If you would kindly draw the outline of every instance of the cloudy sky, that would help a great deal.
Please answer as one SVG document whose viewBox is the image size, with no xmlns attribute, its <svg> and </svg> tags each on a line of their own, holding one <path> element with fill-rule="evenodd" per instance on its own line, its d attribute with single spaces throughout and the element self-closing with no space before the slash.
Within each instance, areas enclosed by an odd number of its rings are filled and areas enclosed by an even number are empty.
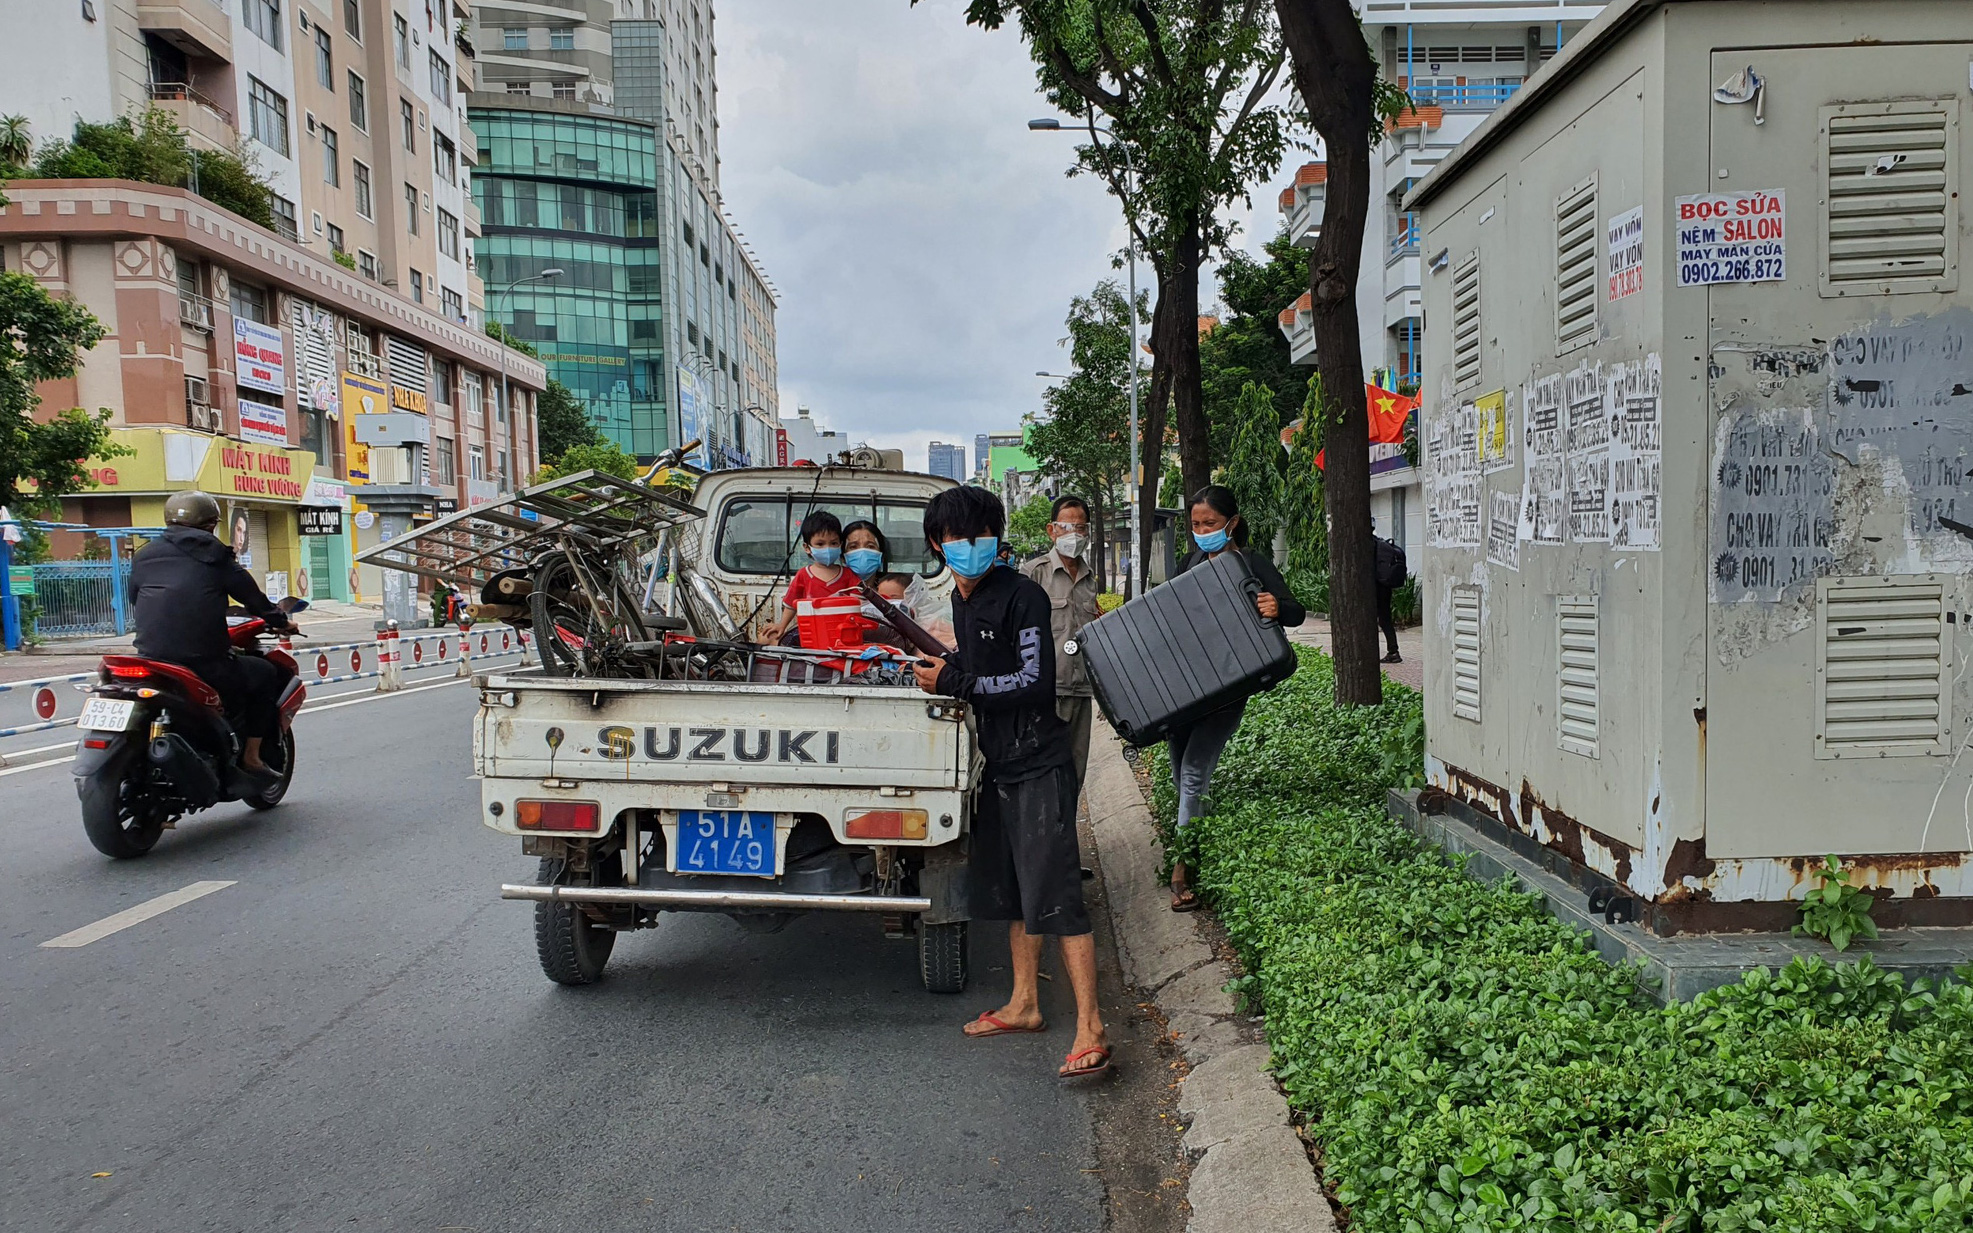
<svg viewBox="0 0 1973 1233">
<path fill-rule="evenodd" d="M 988 33 L 964 24 L 962 0 L 763 0 L 726 0 L 718 6 L 722 186 L 727 205 L 782 295 L 777 320 L 782 413 L 807 404 L 818 420 L 859 440 L 906 450 L 907 465 L 922 469 L 931 439 L 971 443 L 975 432 L 1015 429 L 1046 384 L 1035 371 L 1065 371 L 1064 320 L 1070 299 L 1110 273 L 1109 254 L 1121 250 L 1125 233 L 1116 204 L 1092 178 L 1066 179 L 1074 138 L 1027 131 L 1026 120 L 1051 113 L 1035 90 L 1032 63 L 1013 29 Z M 1277 178 L 1256 190 L 1260 236 L 1245 235 L 1250 247 L 1274 230 Z"/>
</svg>

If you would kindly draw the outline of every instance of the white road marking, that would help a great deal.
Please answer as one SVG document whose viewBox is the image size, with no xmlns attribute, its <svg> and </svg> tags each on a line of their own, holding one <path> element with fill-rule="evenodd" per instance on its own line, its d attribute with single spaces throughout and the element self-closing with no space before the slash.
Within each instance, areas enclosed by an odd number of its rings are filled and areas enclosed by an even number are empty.
<svg viewBox="0 0 1973 1233">
<path fill-rule="evenodd" d="M 61 749 L 72 749 L 76 742 L 71 740 L 27 749 L 9 750 L 0 751 L 0 761 L 10 758 L 14 758 Z"/>
<path fill-rule="evenodd" d="M 298 714 L 305 714 L 381 700 L 469 682 L 472 678 L 456 678 L 451 680 L 387 692 L 365 694 L 361 697 L 315 705 L 305 705 Z M 0 770 L 1 777 L 68 763 L 75 760 L 75 754 L 68 757 L 47 760 Z"/>
<path fill-rule="evenodd" d="M 212 880 L 196 882 L 178 890 L 162 895 L 40 944 L 43 948 L 75 948 L 87 945 L 175 908 L 238 883 L 228 880 Z"/>
</svg>

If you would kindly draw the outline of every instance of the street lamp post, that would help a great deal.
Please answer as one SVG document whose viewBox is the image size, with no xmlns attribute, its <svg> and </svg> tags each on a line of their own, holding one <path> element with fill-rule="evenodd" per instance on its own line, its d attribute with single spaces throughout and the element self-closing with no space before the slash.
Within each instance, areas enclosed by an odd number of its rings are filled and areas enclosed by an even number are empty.
<svg viewBox="0 0 1973 1233">
<path fill-rule="evenodd" d="M 512 337 L 508 326 L 503 322 L 501 328 L 503 336 L 501 352 L 501 409 L 507 416 L 507 433 L 512 436 L 515 426 L 512 414 L 509 380 L 505 359 L 507 347 L 506 339 Z M 501 298 L 509 294 L 519 286 L 529 282 L 559 279 L 566 271 L 559 267 L 550 267 L 530 276 L 513 281 L 495 293 L 494 300 L 496 320 L 500 317 L 499 308 Z M 517 449 L 509 449 L 517 468 L 520 462 Z M 539 444 L 537 438 L 536 447 L 538 452 Z"/>
<path fill-rule="evenodd" d="M 1135 248 L 1135 234 L 1133 230 L 1127 250 L 1131 336 L 1129 374 L 1130 428 L 1130 481 L 1128 487 L 1130 511 L 1130 559 L 1129 594 L 1142 594 L 1141 580 L 1145 572 L 1142 557 L 1140 498 L 1141 470 L 1139 431 L 1139 321 L 1138 317 Z M 1113 130 L 1106 126 L 1091 124 L 1086 131 L 1106 134 L 1112 138 L 1112 147 L 1123 154 L 1127 169 L 1134 180 L 1138 179 L 1137 169 L 1128 144 L 1117 139 Z M 1056 118 L 1030 120 L 1027 125 L 1032 132 L 1067 132 Z"/>
</svg>

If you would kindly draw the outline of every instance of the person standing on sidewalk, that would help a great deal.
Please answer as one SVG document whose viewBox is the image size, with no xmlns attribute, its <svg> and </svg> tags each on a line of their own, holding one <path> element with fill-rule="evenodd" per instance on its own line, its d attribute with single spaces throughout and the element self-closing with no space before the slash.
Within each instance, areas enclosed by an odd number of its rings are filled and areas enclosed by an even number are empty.
<svg viewBox="0 0 1973 1233">
<path fill-rule="evenodd" d="M 1394 541 L 1374 535 L 1375 526 L 1374 519 L 1372 526 L 1375 552 L 1373 581 L 1376 589 L 1376 611 L 1378 623 L 1386 642 L 1387 651 L 1382 663 L 1393 664 L 1402 662 L 1394 622 L 1392 602 L 1394 591 L 1404 583 L 1408 570 L 1405 552 Z"/>
<path fill-rule="evenodd" d="M 1076 1000 L 1077 1033 L 1058 1075 L 1065 1080 L 1092 1077 L 1109 1071 L 1111 1052 L 1098 1004 L 1094 935 L 1082 891 L 1076 812 L 1078 793 L 1064 725 L 1055 710 L 1055 661 L 1047 595 L 1038 585 L 997 561 L 1006 515 L 999 498 L 983 488 L 963 486 L 937 493 L 927 505 L 923 520 L 927 542 L 954 576 L 953 624 L 956 648 L 946 659 L 920 658 L 913 669 L 923 691 L 964 700 L 975 716 L 985 769 L 973 822 L 970 851 L 970 896 L 975 920 L 1009 920 L 1014 990 L 1005 1006 L 979 1015 L 963 1029 L 970 1038 L 1046 1031 L 1038 1000 L 1039 964 L 1045 936 L 1059 936 L 1063 961 Z"/>
<path fill-rule="evenodd" d="M 1265 553 L 1248 551 L 1248 534 L 1234 492 L 1220 485 L 1209 485 L 1195 494 L 1190 503 L 1190 526 L 1195 548 L 1178 567 L 1178 574 L 1231 550 L 1242 557 L 1263 589 L 1254 599 L 1259 615 L 1288 628 L 1300 626 L 1306 618 L 1305 609 L 1293 596 L 1277 568 Z M 1210 781 L 1225 747 L 1241 722 L 1247 700 L 1243 700 L 1204 716 L 1168 736 L 1168 749 L 1178 798 L 1175 827 L 1181 831 L 1203 812 Z M 1175 861 L 1171 877 L 1171 910 L 1190 913 L 1199 906 L 1185 863 Z"/>
<path fill-rule="evenodd" d="M 1088 543 L 1089 515 L 1087 505 L 1080 496 L 1064 495 L 1054 501 L 1047 530 L 1053 545 L 1050 551 L 1021 566 L 1021 572 L 1048 592 L 1056 669 L 1056 712 L 1068 727 L 1078 790 L 1085 778 L 1094 706 L 1093 688 L 1081 657 L 1066 655 L 1065 644 L 1099 615 L 1097 600 L 1099 585 L 1094 571 L 1081 559 Z"/>
</svg>

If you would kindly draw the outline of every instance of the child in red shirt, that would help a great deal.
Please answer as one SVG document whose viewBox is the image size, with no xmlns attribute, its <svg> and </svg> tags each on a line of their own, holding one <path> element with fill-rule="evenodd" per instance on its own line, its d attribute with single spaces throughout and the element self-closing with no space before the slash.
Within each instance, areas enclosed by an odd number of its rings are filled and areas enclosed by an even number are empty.
<svg viewBox="0 0 1973 1233">
<path fill-rule="evenodd" d="M 856 574 L 843 566 L 843 536 L 841 523 L 836 515 L 825 510 L 810 512 L 801 525 L 800 533 L 811 563 L 797 571 L 784 592 L 780 618 L 762 629 L 761 638 L 767 645 L 777 644 L 796 620 L 800 601 L 856 591 L 861 582 Z"/>
</svg>

